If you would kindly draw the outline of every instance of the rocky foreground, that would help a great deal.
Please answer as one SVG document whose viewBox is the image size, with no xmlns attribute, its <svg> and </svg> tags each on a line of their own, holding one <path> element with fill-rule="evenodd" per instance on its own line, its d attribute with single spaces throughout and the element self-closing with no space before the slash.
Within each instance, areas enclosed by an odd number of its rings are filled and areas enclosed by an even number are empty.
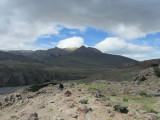
<svg viewBox="0 0 160 120">
<path fill-rule="evenodd" d="M 148 69 L 143 71 L 132 80 L 134 81 L 126 82 L 107 82 L 103 80 L 99 80 L 88 83 L 78 83 L 68 82 L 64 83 L 65 90 L 58 91 L 58 85 L 49 84 L 38 90 L 33 92 L 29 91 L 31 89 L 22 89 L 12 94 L 8 95 L 0 95 L 0 120 L 160 120 L 160 88 L 159 90 L 160 83 L 159 78 L 155 74 L 153 68 Z"/>
</svg>

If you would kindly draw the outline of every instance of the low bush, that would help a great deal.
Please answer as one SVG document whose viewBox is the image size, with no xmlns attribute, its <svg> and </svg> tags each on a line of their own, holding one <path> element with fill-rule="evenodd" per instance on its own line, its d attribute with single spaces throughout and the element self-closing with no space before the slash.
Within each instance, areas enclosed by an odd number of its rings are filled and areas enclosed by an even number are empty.
<svg viewBox="0 0 160 120">
<path fill-rule="evenodd" d="M 48 111 L 49 112 L 53 111 L 53 109 L 49 108 Z"/>
<path fill-rule="evenodd" d="M 129 112 L 126 106 L 125 106 L 118 104 L 117 105 L 113 105 L 115 106 L 113 107 L 115 111 L 119 111 L 118 112 L 127 114 Z"/>
<path fill-rule="evenodd" d="M 160 77 L 160 68 L 159 67 L 155 67 L 154 70 L 155 75 L 158 77 Z"/>
<path fill-rule="evenodd" d="M 144 109 L 148 112 L 157 114 L 158 112 L 154 109 L 153 108 L 148 106 L 144 106 Z"/>
<path fill-rule="evenodd" d="M 97 90 L 97 87 L 95 86 L 89 86 L 88 89 L 91 90 Z"/>
<path fill-rule="evenodd" d="M 111 96 L 116 96 L 116 93 L 112 93 Z"/>
<path fill-rule="evenodd" d="M 140 92 L 139 95 L 142 96 L 147 96 L 149 95 L 145 92 Z"/>
<path fill-rule="evenodd" d="M 160 64 L 154 63 L 150 65 L 152 66 L 150 67 L 158 67 L 159 65 Z"/>
<path fill-rule="evenodd" d="M 128 102 L 128 99 L 127 98 L 123 98 L 124 103 L 125 102 Z"/>
<path fill-rule="evenodd" d="M 49 85 L 47 84 L 44 84 L 40 85 L 35 85 L 25 89 L 27 90 L 25 91 L 30 92 L 35 92 Z"/>
<path fill-rule="evenodd" d="M 143 76 L 140 81 L 145 81 L 146 79 L 147 78 Z"/>
<path fill-rule="evenodd" d="M 84 99 L 82 100 L 80 100 L 79 103 L 84 104 L 88 104 L 88 100 Z"/>
</svg>

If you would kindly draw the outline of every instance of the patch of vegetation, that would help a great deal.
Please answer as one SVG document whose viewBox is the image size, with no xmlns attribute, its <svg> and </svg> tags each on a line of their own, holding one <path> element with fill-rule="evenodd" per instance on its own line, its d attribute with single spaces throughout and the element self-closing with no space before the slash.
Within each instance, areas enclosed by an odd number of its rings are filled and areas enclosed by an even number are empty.
<svg viewBox="0 0 160 120">
<path fill-rule="evenodd" d="M 98 90 L 97 87 L 98 86 L 89 86 L 88 89 L 91 90 Z"/>
<path fill-rule="evenodd" d="M 123 98 L 124 103 L 125 102 L 128 102 L 128 99 L 127 98 Z"/>
<path fill-rule="evenodd" d="M 108 120 L 112 120 L 110 117 Z"/>
<path fill-rule="evenodd" d="M 53 111 L 53 109 L 49 108 L 48 111 L 49 112 Z"/>
<path fill-rule="evenodd" d="M 152 67 L 158 67 L 160 65 L 156 63 L 152 63 L 151 66 Z"/>
<path fill-rule="evenodd" d="M 77 87 L 84 88 L 88 88 L 88 90 L 93 91 L 99 90 L 99 88 L 103 87 L 98 84 L 97 85 L 93 85 L 86 83 L 84 84 L 78 84 Z"/>
<path fill-rule="evenodd" d="M 160 68 L 159 67 L 155 67 L 154 69 L 154 73 L 155 73 L 157 77 L 160 77 Z"/>
<path fill-rule="evenodd" d="M 0 109 L 2 109 L 6 108 L 10 106 L 9 102 L 8 104 L 4 105 L 5 106 L 0 107 Z"/>
<path fill-rule="evenodd" d="M 148 112 L 157 114 L 158 112 L 156 110 L 149 106 L 144 106 L 144 110 L 146 110 Z"/>
<path fill-rule="evenodd" d="M 119 112 L 122 113 L 128 113 L 129 112 L 126 106 L 125 106 L 118 104 L 119 105 L 114 105 L 114 110 Z"/>
<path fill-rule="evenodd" d="M 146 106 L 146 105 L 152 107 L 150 108 L 154 108 L 155 111 L 159 111 L 159 105 L 156 105 L 156 104 L 159 100 L 159 98 L 157 97 L 148 97 L 148 95 L 146 96 L 141 96 L 139 95 L 137 96 L 129 94 L 124 94 L 126 95 L 121 94 L 117 94 L 117 96 L 113 96 L 106 94 L 105 95 L 105 96 L 110 98 L 110 100 L 116 103 L 123 103 L 123 105 L 128 106 L 132 107 L 130 108 L 134 109 L 138 109 L 142 110 L 146 109 L 143 107 Z M 128 100 L 128 102 L 124 102 L 124 100 L 122 99 L 127 98 Z M 130 106 L 132 104 L 134 106 Z"/>
<path fill-rule="evenodd" d="M 147 78 L 143 76 L 140 81 L 145 81 L 146 79 Z"/>
<path fill-rule="evenodd" d="M 111 96 L 117 96 L 116 93 L 112 93 Z"/>
<path fill-rule="evenodd" d="M 79 103 L 84 104 L 88 104 L 88 100 L 84 99 L 82 100 L 80 100 Z"/>
<path fill-rule="evenodd" d="M 149 95 L 145 92 L 140 92 L 139 95 L 142 96 L 147 96 Z"/>
<path fill-rule="evenodd" d="M 25 91 L 30 92 L 35 92 L 49 85 L 49 83 L 47 84 L 35 85 L 25 89 L 27 90 Z"/>
</svg>

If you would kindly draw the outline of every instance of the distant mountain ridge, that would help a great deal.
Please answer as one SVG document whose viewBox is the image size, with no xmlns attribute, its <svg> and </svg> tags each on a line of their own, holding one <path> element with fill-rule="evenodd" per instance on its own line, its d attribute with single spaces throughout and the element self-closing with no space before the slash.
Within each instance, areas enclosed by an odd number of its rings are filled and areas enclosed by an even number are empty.
<svg viewBox="0 0 160 120">
<path fill-rule="evenodd" d="M 137 62 L 138 61 L 129 58 L 117 55 L 105 54 L 95 48 L 82 46 L 80 48 L 72 49 L 73 50 L 65 49 L 57 48 L 57 47 L 50 49 L 46 50 L 28 51 L 28 55 L 27 52 L 21 51 L 20 51 L 15 52 L 11 51 L 8 52 L 15 54 L 20 54 L 21 52 L 21 55 L 29 57 L 34 59 L 40 62 L 53 66 L 57 66 L 72 67 L 72 65 L 76 67 L 93 67 L 91 68 L 100 67 L 104 67 L 105 69 L 109 67 L 116 67 L 122 64 L 127 63 L 133 62 Z"/>
<path fill-rule="evenodd" d="M 147 69 L 146 68 L 157 66 L 160 65 L 160 59 L 150 59 L 152 60 L 147 60 L 139 62 L 127 63 L 122 65 L 121 68 L 125 68 L 136 67 Z"/>
<path fill-rule="evenodd" d="M 83 47 L 71 49 L 64 49 L 58 48 L 56 47 L 51 49 L 45 50 L 39 50 L 33 51 L 29 50 L 7 51 L 4 52 L 0 51 L 0 86 L 12 86 L 27 85 L 41 83 L 48 82 L 52 80 L 75 80 L 83 78 L 95 73 L 106 70 L 110 68 L 116 68 L 123 64 L 135 62 L 137 62 L 137 61 L 129 58 L 117 55 L 107 54 L 103 53 L 100 51 L 94 48 L 82 46 Z"/>
<path fill-rule="evenodd" d="M 27 62 L 36 62 L 38 61 L 30 57 L 26 57 L 24 54 L 24 56 L 16 54 L 14 54 L 7 52 L 0 51 L 0 61 L 6 61 L 10 60 L 14 61 Z"/>
</svg>

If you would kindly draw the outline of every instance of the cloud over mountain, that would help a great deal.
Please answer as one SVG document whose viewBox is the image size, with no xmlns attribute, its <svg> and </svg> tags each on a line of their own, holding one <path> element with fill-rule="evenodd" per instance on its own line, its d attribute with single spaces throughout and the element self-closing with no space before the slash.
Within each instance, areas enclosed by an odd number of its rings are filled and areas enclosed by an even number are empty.
<svg viewBox="0 0 160 120">
<path fill-rule="evenodd" d="M 77 48 L 81 47 L 84 43 L 84 42 L 83 38 L 79 37 L 75 37 L 77 36 L 70 38 L 69 38 L 62 40 L 58 43 L 57 47 L 62 48 Z"/>
</svg>

